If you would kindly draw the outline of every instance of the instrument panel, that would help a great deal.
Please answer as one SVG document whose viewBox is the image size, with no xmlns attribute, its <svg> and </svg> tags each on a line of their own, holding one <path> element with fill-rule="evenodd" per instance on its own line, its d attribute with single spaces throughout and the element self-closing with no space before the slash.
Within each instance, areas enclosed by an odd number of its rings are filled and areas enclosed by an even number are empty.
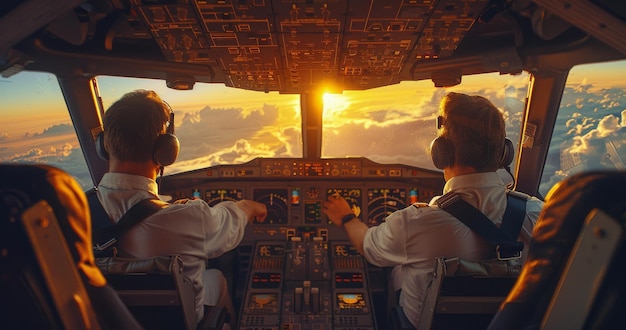
<svg viewBox="0 0 626 330">
<path fill-rule="evenodd" d="M 330 223 L 322 211 L 323 202 L 331 196 L 341 196 L 347 200 L 353 212 L 368 226 L 379 226 L 392 213 L 417 202 L 428 202 L 443 189 L 444 181 L 442 173 L 408 166 L 378 164 L 363 158 L 331 159 L 312 162 L 290 159 L 257 159 L 245 164 L 214 167 L 164 178 L 160 183 L 161 193 L 176 198 L 202 199 L 212 206 L 225 201 L 254 200 L 267 205 L 268 217 L 262 221 L 255 220 L 247 226 L 244 237 L 238 248 L 238 283 L 235 304 L 239 306 L 239 330 L 266 329 L 377 329 L 376 312 L 386 308 L 375 305 L 385 301 L 387 296 L 372 297 L 385 291 L 386 285 L 380 270 L 369 264 L 350 243 L 343 229 Z"/>
<path fill-rule="evenodd" d="M 346 199 L 354 213 L 369 226 L 375 226 L 381 224 L 392 213 L 417 202 L 428 202 L 441 188 L 434 186 L 422 185 L 418 186 L 406 183 L 388 182 L 372 186 L 362 183 L 358 185 L 353 183 L 344 187 L 335 182 L 328 182 L 317 184 L 297 181 L 291 182 L 287 188 L 272 187 L 274 183 L 245 182 L 238 183 L 239 187 L 233 187 L 234 183 L 229 185 L 217 183 L 209 183 L 184 191 L 178 191 L 171 194 L 174 199 L 184 198 L 197 199 L 204 199 L 209 205 L 214 206 L 223 201 L 236 201 L 244 199 L 251 199 L 266 205 L 268 212 L 266 219 L 259 221 L 255 219 L 249 227 L 257 228 L 253 231 L 260 235 L 262 227 L 267 229 L 270 238 L 277 229 L 282 228 L 286 234 L 286 227 L 293 227 L 299 230 L 305 230 L 312 227 L 327 227 L 332 225 L 322 211 L 322 202 L 330 197 L 338 195 Z M 263 239 L 269 237 L 247 237 L 253 239 Z"/>
<path fill-rule="evenodd" d="M 269 216 L 263 221 L 254 220 L 247 230 L 245 240 L 272 239 L 296 235 L 331 235 L 330 239 L 346 239 L 341 230 L 329 223 L 322 211 L 322 203 L 331 196 L 341 196 L 345 198 L 356 215 L 369 226 L 379 225 L 392 213 L 416 202 L 427 202 L 442 191 L 444 181 L 441 173 L 403 165 L 387 165 L 375 163 L 364 158 L 350 158 L 346 159 L 331 159 L 309 162 L 298 159 L 257 159 L 245 164 L 214 167 L 164 178 L 161 184 L 162 194 L 169 195 L 174 199 L 186 198 L 195 199 L 202 199 L 212 206 L 224 201 L 237 201 L 243 199 L 250 199 L 266 204 Z"/>
</svg>

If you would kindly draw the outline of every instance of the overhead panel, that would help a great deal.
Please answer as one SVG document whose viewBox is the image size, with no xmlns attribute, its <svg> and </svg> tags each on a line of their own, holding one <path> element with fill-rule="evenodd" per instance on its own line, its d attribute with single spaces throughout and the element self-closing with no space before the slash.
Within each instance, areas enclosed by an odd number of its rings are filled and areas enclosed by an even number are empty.
<svg viewBox="0 0 626 330">
<path fill-rule="evenodd" d="M 153 37 L 161 49 L 166 59 L 173 62 L 196 63 L 202 63 L 211 64 L 215 62 L 212 56 L 209 55 L 209 46 L 205 37 L 205 32 L 196 16 L 196 11 L 192 5 L 184 4 L 151 5 L 139 6 L 138 11 L 149 29 Z"/>
<path fill-rule="evenodd" d="M 316 85 L 323 85 L 335 80 L 338 74 L 338 65 L 337 60 L 340 49 L 341 36 L 345 29 L 344 24 L 347 1 L 292 1 L 284 0 L 274 2 L 274 11 L 280 36 L 283 57 L 289 80 L 290 87 L 296 90 L 307 90 Z"/>
<path fill-rule="evenodd" d="M 430 16 L 422 28 L 420 37 L 413 53 L 413 58 L 417 60 L 428 59 L 436 59 L 442 57 L 447 57 L 452 55 L 460 42 L 470 29 L 486 5 L 487 1 L 467 1 L 459 2 L 442 0 L 437 2 L 430 12 Z"/>
<path fill-rule="evenodd" d="M 351 2 L 350 10 L 347 15 L 347 28 L 342 45 L 340 74 L 347 89 L 365 89 L 397 83 L 401 69 L 420 36 L 419 32 L 433 1 L 368 1 L 356 0 Z"/>
<path fill-rule="evenodd" d="M 262 91 L 270 91 L 284 89 L 282 77 L 277 74 L 282 67 L 279 57 L 279 50 L 271 8 L 266 1 L 197 1 L 197 7 L 208 37 L 213 55 L 219 59 L 220 68 L 227 77 L 228 85 L 240 88 Z"/>
<path fill-rule="evenodd" d="M 394 84 L 407 79 L 408 70 L 404 68 L 452 55 L 462 39 L 479 17 L 488 0 L 447 1 L 443 0 L 350 0 L 346 1 L 288 0 L 269 1 L 265 0 L 188 0 L 148 1 L 134 0 L 135 5 L 168 61 L 209 65 L 229 86 L 260 91 L 281 91 L 285 93 L 301 93 L 321 88 L 332 91 L 359 90 Z"/>
</svg>

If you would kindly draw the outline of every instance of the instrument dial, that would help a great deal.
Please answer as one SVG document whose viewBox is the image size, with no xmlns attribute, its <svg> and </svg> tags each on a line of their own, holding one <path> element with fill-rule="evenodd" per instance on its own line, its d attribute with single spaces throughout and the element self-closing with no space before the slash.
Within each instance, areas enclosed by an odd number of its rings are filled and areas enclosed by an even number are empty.
<svg viewBox="0 0 626 330">
<path fill-rule="evenodd" d="M 223 201 L 238 201 L 243 199 L 243 193 L 241 189 L 206 189 L 204 199 L 211 207 Z"/>
<path fill-rule="evenodd" d="M 327 197 L 334 196 L 340 196 L 346 199 L 352 210 L 355 215 L 359 217 L 361 213 L 361 190 L 357 188 L 329 188 L 327 191 Z"/>
<path fill-rule="evenodd" d="M 406 207 L 406 190 L 398 188 L 376 188 L 368 190 L 368 217 L 367 222 L 368 226 L 373 226 L 378 225 L 384 221 L 391 213 Z"/>
<path fill-rule="evenodd" d="M 287 189 L 256 189 L 254 192 L 254 200 L 261 203 L 265 204 L 267 208 L 267 218 L 262 222 L 258 222 L 255 218 L 254 223 L 275 224 L 288 224 L 288 194 Z"/>
</svg>

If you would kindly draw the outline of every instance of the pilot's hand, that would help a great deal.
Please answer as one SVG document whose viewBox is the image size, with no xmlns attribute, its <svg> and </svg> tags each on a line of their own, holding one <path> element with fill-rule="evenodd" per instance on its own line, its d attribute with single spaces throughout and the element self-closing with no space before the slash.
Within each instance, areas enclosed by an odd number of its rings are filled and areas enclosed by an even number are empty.
<svg viewBox="0 0 626 330">
<path fill-rule="evenodd" d="M 348 202 L 342 197 L 338 195 L 334 195 L 328 197 L 327 201 L 323 202 L 323 212 L 327 215 L 328 219 L 332 221 L 336 226 L 342 226 L 341 221 L 344 216 L 354 213 Z"/>
<path fill-rule="evenodd" d="M 236 202 L 236 205 L 246 213 L 247 215 L 248 222 L 251 222 L 256 219 L 257 222 L 263 222 L 267 216 L 267 209 L 266 205 L 255 201 L 247 200 L 241 200 Z"/>
</svg>

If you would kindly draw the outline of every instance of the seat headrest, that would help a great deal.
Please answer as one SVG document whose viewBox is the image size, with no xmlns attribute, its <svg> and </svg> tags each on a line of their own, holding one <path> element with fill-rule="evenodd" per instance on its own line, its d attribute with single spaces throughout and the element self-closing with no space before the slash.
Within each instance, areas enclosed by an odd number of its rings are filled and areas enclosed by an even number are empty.
<svg viewBox="0 0 626 330">
<path fill-rule="evenodd" d="M 546 197 L 546 202 L 534 228 L 530 250 L 517 283 L 501 307 L 501 312 L 496 315 L 489 329 L 498 329 L 515 324 L 515 329 L 540 324 L 563 271 L 588 215 L 595 209 L 599 209 L 618 221 L 625 225 L 626 203 L 626 172 L 609 171 L 603 172 L 598 171 L 574 175 L 562 181 L 552 188 Z"/>
<path fill-rule="evenodd" d="M 0 168 L 0 209 L 10 210 L 18 215 L 33 204 L 44 199 L 52 208 L 67 242 L 68 246 L 77 266 L 93 286 L 103 287 L 107 283 L 96 266 L 92 250 L 91 226 L 90 213 L 85 194 L 75 179 L 65 172 L 57 168 L 46 165 L 8 165 L 2 164 Z"/>
</svg>

